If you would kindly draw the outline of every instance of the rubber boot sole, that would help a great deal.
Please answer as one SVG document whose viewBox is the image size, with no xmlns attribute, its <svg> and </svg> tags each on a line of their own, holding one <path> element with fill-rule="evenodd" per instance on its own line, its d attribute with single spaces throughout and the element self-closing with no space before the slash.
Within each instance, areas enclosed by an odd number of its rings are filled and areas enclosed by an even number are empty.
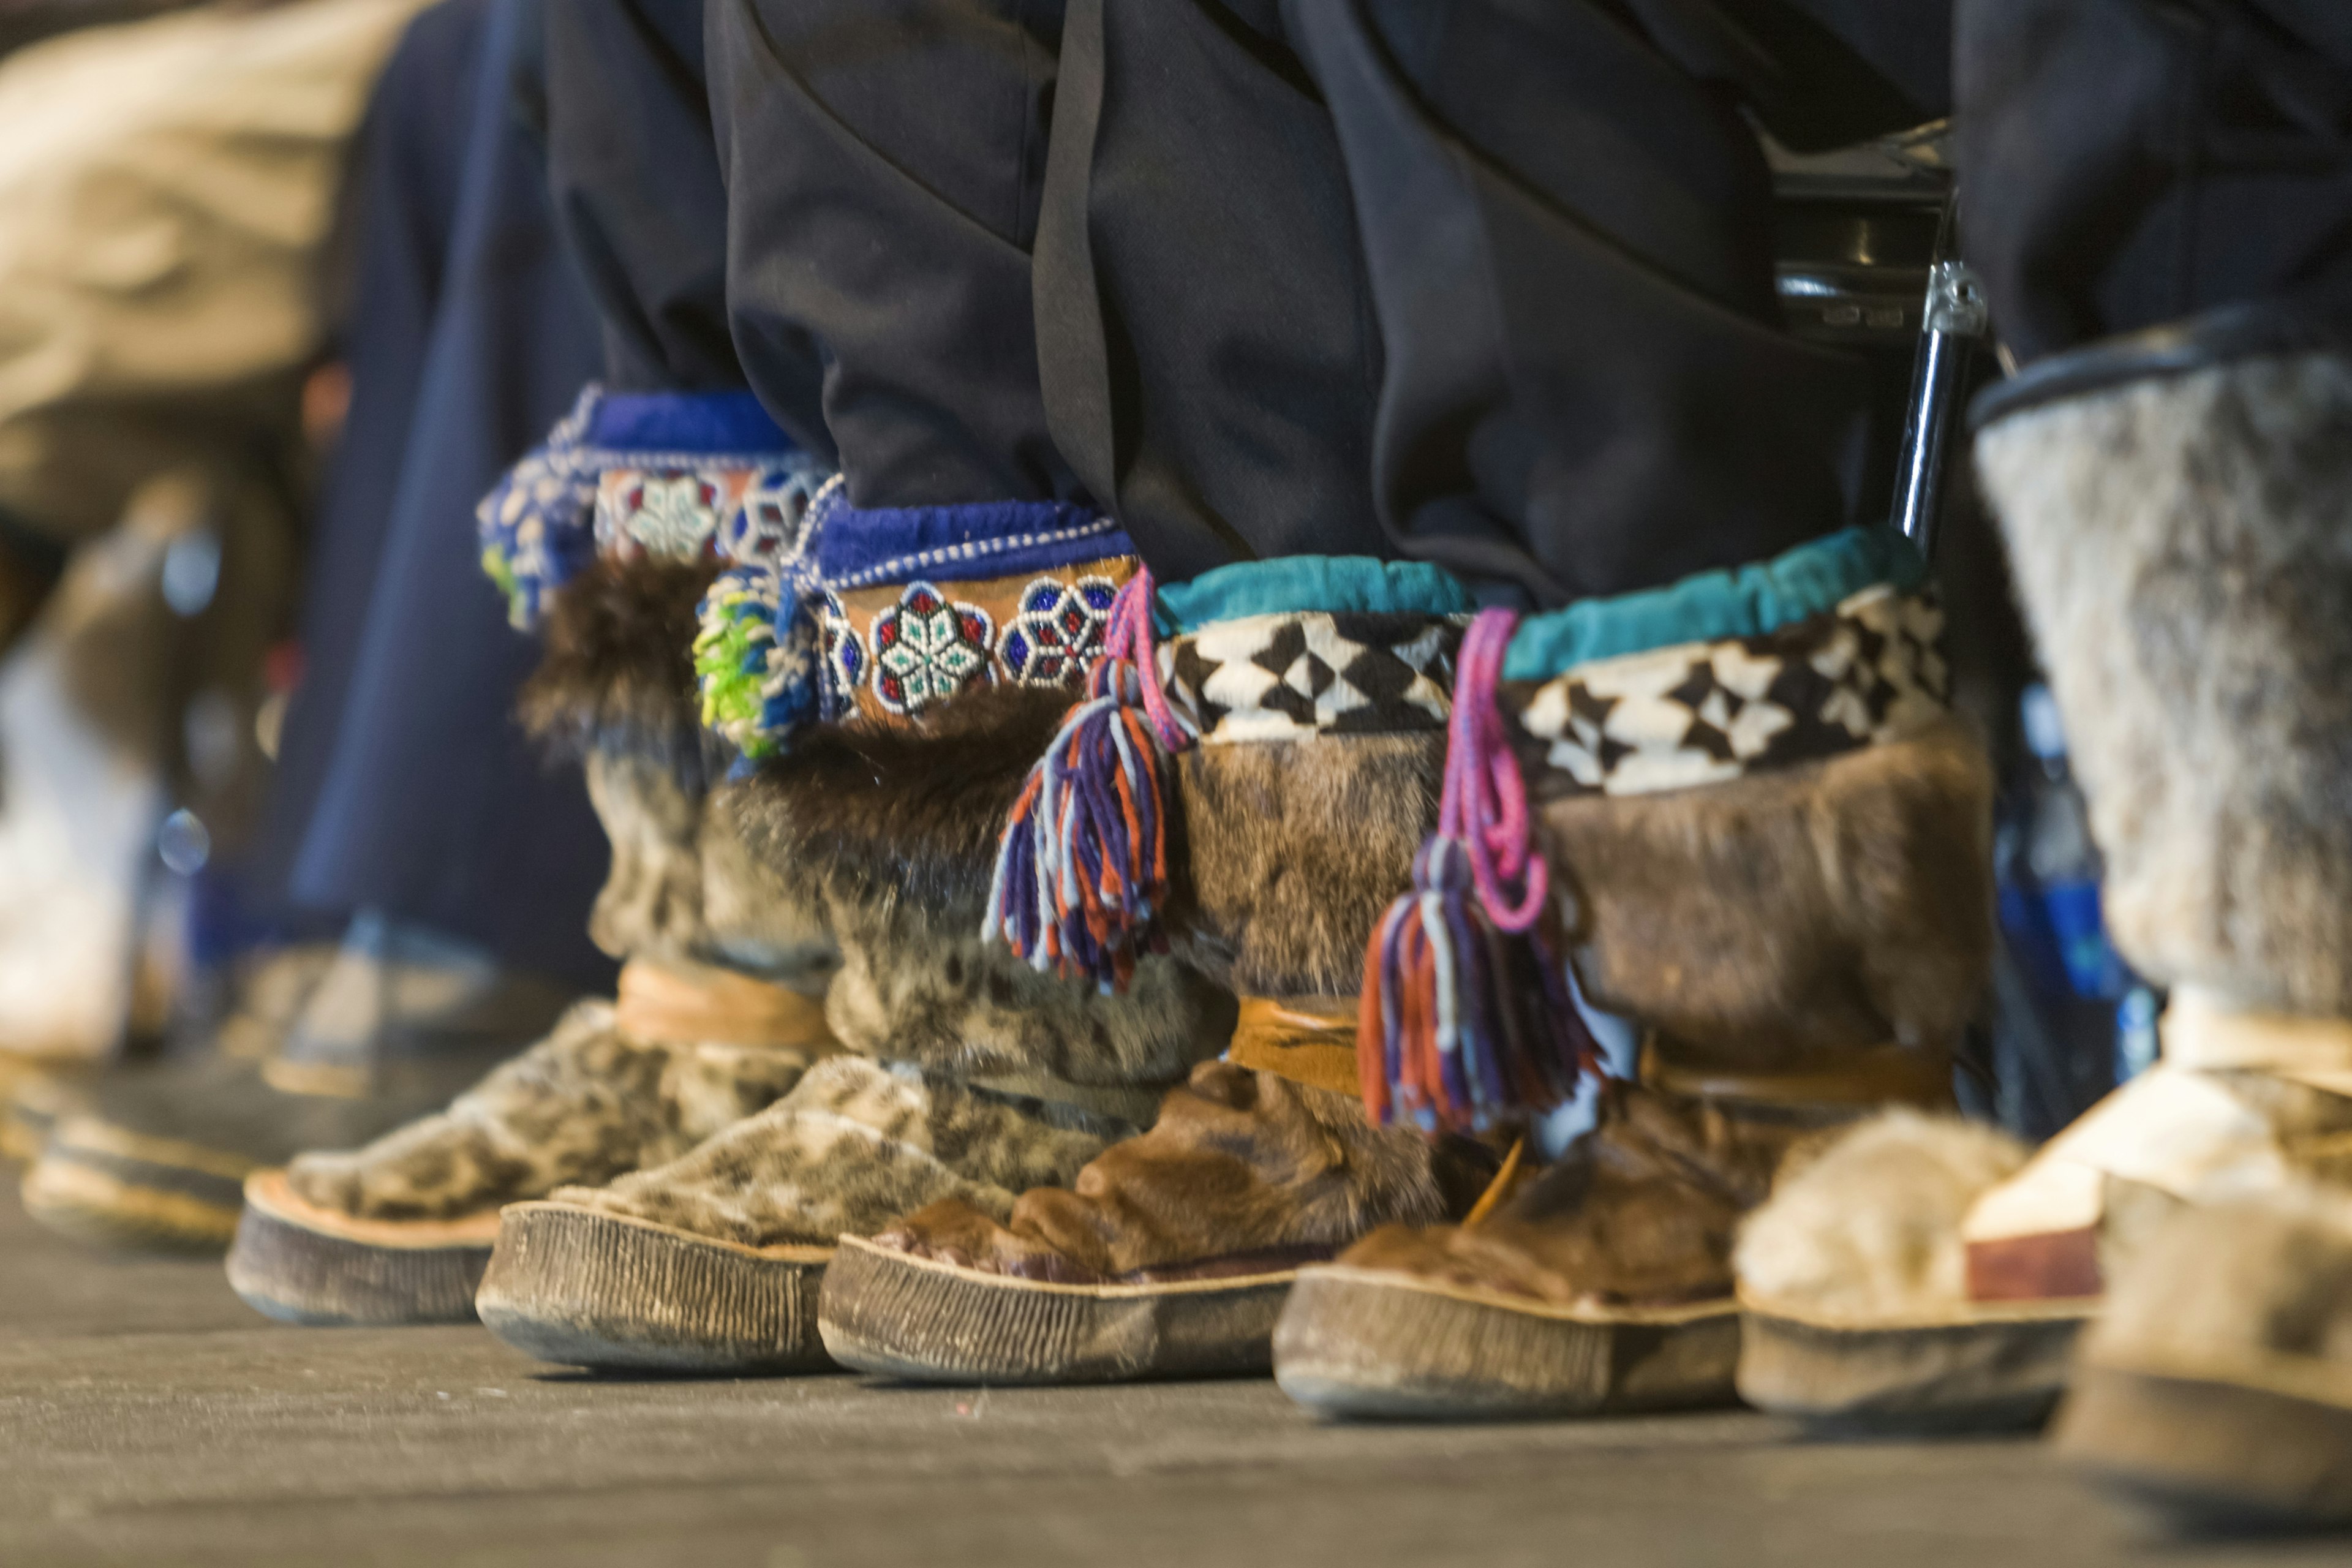
<svg viewBox="0 0 2352 1568">
<path fill-rule="evenodd" d="M 226 1152 L 132 1132 L 91 1117 L 71 1116 L 59 1123 L 23 1178 L 23 1206 L 37 1222 L 74 1238 L 110 1248 L 218 1254 L 234 1237 L 243 1201 L 242 1183 L 255 1163 Z"/>
<path fill-rule="evenodd" d="M 2180 1367 L 2126 1365 L 2087 1357 L 2082 1361 L 2053 1426 L 2053 1441 L 2063 1460 L 2126 1498 L 2191 1531 L 2339 1527 L 2352 1523 L 2352 1374 L 2343 1363 L 2275 1355 L 2260 1363 Z"/>
<path fill-rule="evenodd" d="M 1135 1283 L 1070 1285 L 1014 1279 L 912 1256 L 845 1236 L 825 1280 L 817 1317 L 826 1350 L 843 1365 L 871 1373 L 924 1383 L 1017 1384 L 1099 1384 L 1155 1378 L 1263 1374 L 1271 1363 L 1271 1335 L 1297 1270 Z"/>
<path fill-rule="evenodd" d="M 2096 1310 L 2096 1300 L 2077 1300 L 1980 1309 L 1944 1321 L 1871 1324 L 1811 1317 L 1777 1304 L 1743 1301 L 1743 1341 L 1738 1375 L 1738 1393 L 1751 1405 L 1830 1430 L 1887 1436 L 2025 1430 L 2042 1426 L 2067 1384 L 2074 1342 Z"/>
<path fill-rule="evenodd" d="M 88 1108 L 89 1093 L 84 1084 L 68 1076 L 33 1072 L 5 1084 L 5 1098 L 0 1100 L 0 1156 L 27 1164 L 39 1158 L 59 1121 Z"/>
<path fill-rule="evenodd" d="M 818 1371 L 831 1366 L 816 1331 L 817 1292 L 834 1249 L 804 1246 L 751 1248 L 639 1220 L 553 1201 L 510 1205 L 501 1211 L 499 1235 L 475 1300 L 483 1324 L 504 1342 L 542 1361 L 600 1370 L 727 1375 Z"/>
<path fill-rule="evenodd" d="M 1730 1404 L 1739 1345 L 1739 1321 L 1733 1303 L 1713 1301 L 1666 1309 L 1573 1310 L 1471 1289 L 1401 1272 L 1333 1265 L 1303 1270 L 1274 1337 L 1275 1376 L 1290 1398 L 1321 1416 L 1349 1419 L 1493 1420 L 1570 1417 Z"/>
<path fill-rule="evenodd" d="M 230 1284 L 241 1299 L 268 1318 L 308 1326 L 379 1326 L 474 1321 L 473 1297 L 490 1257 L 499 1223 L 495 1211 L 450 1221 L 384 1221 L 357 1217 L 308 1204 L 291 1190 L 281 1169 L 256 1172 L 245 1182 L 245 1207 L 226 1264 Z"/>
</svg>

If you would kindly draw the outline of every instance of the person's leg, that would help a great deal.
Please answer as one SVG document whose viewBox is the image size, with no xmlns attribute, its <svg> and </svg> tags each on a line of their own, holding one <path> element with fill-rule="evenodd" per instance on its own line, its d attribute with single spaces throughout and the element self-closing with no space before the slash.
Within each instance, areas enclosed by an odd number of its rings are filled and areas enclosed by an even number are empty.
<svg viewBox="0 0 2352 1568">
<path fill-rule="evenodd" d="M 1268 0 L 1235 5 L 1075 3 L 1070 6 L 1037 248 L 1038 343 L 1054 435 L 1092 491 L 1115 512 L 1156 574 L 1175 582 L 1232 562 L 1290 554 L 1388 554 L 1372 509 L 1370 432 L 1381 361 L 1343 166 L 1329 118 Z"/>
<path fill-rule="evenodd" d="M 710 16 L 711 95 L 730 206 L 729 302 L 750 383 L 780 423 L 797 417 L 783 380 L 822 357 L 825 429 L 843 464 L 760 594 L 737 563 L 724 631 L 754 630 L 806 658 L 799 679 L 824 689 L 803 707 L 762 706 L 757 724 L 728 728 L 745 763 L 712 800 L 704 847 L 724 840 L 732 869 L 820 901 L 842 950 L 825 1012 L 850 1053 L 779 1105 L 663 1165 L 509 1213 L 481 1299 L 486 1321 L 520 1347 L 595 1364 L 764 1371 L 822 1363 L 813 1317 L 790 1306 L 811 1298 L 842 1226 L 869 1228 L 935 1196 L 1061 1181 L 1109 1137 L 1132 1132 L 1166 1085 L 1224 1037 L 1231 1002 L 1199 973 L 1165 957 L 1145 957 L 1127 995 L 1039 973 L 976 940 L 1002 820 L 1101 643 L 1110 599 L 1135 567 L 1117 527 L 1087 508 L 1045 429 L 1029 321 L 1029 242 L 1042 168 L 1058 11 L 992 4 L 715 5 Z M 697 656 L 707 696 L 732 689 L 709 610 Z M 763 685 L 775 665 L 742 668 Z"/>
<path fill-rule="evenodd" d="M 729 196 L 730 300 L 734 333 L 755 386 L 782 420 L 796 393 L 777 378 L 805 362 L 812 342 L 824 367 L 823 415 L 857 508 L 1078 499 L 1081 488 L 1048 435 L 1037 381 L 1030 275 L 1061 30 L 1059 0 L 712 0 L 709 12 L 711 100 Z"/>
<path fill-rule="evenodd" d="M 2352 762 L 2352 656 L 2341 609 L 2352 589 L 2352 38 L 2341 8 L 2276 0 L 1960 0 L 1956 37 L 1963 250 L 1983 279 L 1996 334 L 2021 370 L 1977 402 L 1977 472 L 2001 526 L 2105 865 L 2103 907 L 2118 952 L 2170 994 L 2161 1059 L 2025 1161 L 1971 1155 L 1975 1133 L 1912 1124 L 1858 1136 L 1759 1216 L 1740 1268 L 1753 1314 L 1741 1386 L 1751 1401 L 1790 1412 L 1946 1423 L 1960 1413 L 2032 1419 L 2088 1364 L 2119 1367 L 2079 1429 L 2084 1457 L 2143 1475 L 2150 1489 L 2279 1501 L 2279 1469 L 2241 1426 L 2290 1420 L 2245 1386 L 2294 1349 L 2252 1328 L 2296 1287 L 2277 1226 L 2246 1225 L 2242 1249 L 2194 1246 L 2137 1277 L 2143 1311 L 2128 1310 L 2121 1280 L 2181 1205 L 2279 1183 L 2295 1167 L 2325 1169 L 2352 1119 L 2352 854 L 2340 784 Z M 2212 1370 L 2191 1443 L 2144 1378 L 2187 1352 Z M 2216 1289 L 2200 1300 L 2171 1269 L 2200 1252 Z M 2106 1302 L 2116 1313 L 2085 1363 L 2068 1350 Z M 2352 1496 L 2344 1461 L 2306 1450 L 2299 1461 Z M 2187 1339 L 2149 1335 L 2179 1289 Z M 1911 1238 L 1902 1256 L 1854 1245 L 1861 1235 Z"/>
<path fill-rule="evenodd" d="M 2177 1508 L 2339 1519 L 2352 1512 L 2352 1448 L 2343 1401 L 2315 1392 L 2344 1377 L 2343 1273 L 2341 1143 L 2352 1116 L 2352 847 L 2342 784 L 2352 760 L 2352 640 L 2343 628 L 2352 572 L 2352 26 L 2342 8 L 2297 0 L 1964 0 L 1958 36 L 1961 144 L 1976 174 L 1966 243 L 2021 374 L 1979 402 L 1978 471 L 2001 521 L 2105 865 L 2104 905 L 2118 952 L 2169 993 L 2161 1060 L 1968 1215 L 1971 1286 L 2034 1252 L 2070 1258 L 2078 1292 L 2105 1291 L 2105 1311 L 2085 1334 L 2058 1436 L 2063 1452 Z M 2109 1172 L 2096 1201 L 2067 1203 L 2066 1153 Z M 2333 1197 L 2292 1191 L 2290 1174 L 2336 1187 Z"/>
<path fill-rule="evenodd" d="M 451 287 L 428 359 L 425 403 L 399 493 L 382 626 L 371 627 L 362 691 L 376 699 L 368 732 L 348 737 L 332 803 L 360 844 L 317 848 L 311 875 L 415 881 L 463 897 L 472 913 L 504 915 L 541 947 L 589 942 L 625 963 L 617 1014 L 596 1003 L 448 1104 L 491 1063 L 483 1060 L 386 1126 L 327 1130 L 314 1118 L 290 1122 L 272 1162 L 300 1152 L 288 1171 L 260 1174 L 229 1266 L 233 1283 L 263 1310 L 316 1321 L 395 1321 L 467 1316 L 500 1204 L 662 1162 L 778 1096 L 828 1042 L 820 997 L 835 962 L 821 911 L 728 874 L 739 862 L 704 831 L 709 789 L 690 648 L 720 524 L 738 498 L 777 480 L 784 492 L 809 467 L 749 395 L 729 343 L 723 301 L 724 212 L 698 76 L 699 5 L 648 0 L 639 6 L 546 6 L 542 84 L 537 6 L 492 7 L 493 58 L 479 82 Z M 457 539 L 494 463 L 573 402 L 599 359 L 597 317 L 612 389 L 590 399 L 552 501 L 509 479 L 493 495 L 520 502 L 490 537 L 510 563 L 524 538 L 569 535 L 587 545 L 577 574 L 533 574 L 526 607 L 547 611 L 540 647 L 513 635 Z M 572 844 L 553 866 L 512 869 L 521 833 L 448 808 L 409 778 L 426 761 L 444 790 L 478 778 L 469 760 L 494 742 L 544 789 L 581 790 L 524 741 L 583 765 L 602 846 Z M 322 986 L 320 1021 L 360 1016 L 430 987 L 355 973 Z M 479 635 L 523 681 L 449 698 L 450 671 L 481 675 Z M 559 236 L 527 118 L 541 121 L 565 222 Z M 372 797 L 353 785 L 354 756 L 404 783 Z M 444 847 L 417 853 L 418 816 L 434 808 Z M 343 1054 L 319 1048 L 296 1066 L 349 1070 Z M 580 289 L 562 240 L 593 281 L 595 317 Z M 551 916 L 543 900 L 568 881 L 577 901 Z M 493 848 L 457 832 L 460 824 L 499 829 Z"/>
<path fill-rule="evenodd" d="M 1777 331 L 1769 184 L 1740 99 L 1811 133 L 1895 129 L 1931 114 L 1825 24 L 1777 5 L 1753 37 L 1703 3 L 1633 6 L 1166 4 L 1110 7 L 1078 0 L 1068 18 L 1038 248 L 1039 343 L 1055 437 L 1164 579 L 1276 554 L 1356 553 L 1439 562 L 1505 595 L 1544 605 L 1759 556 L 1850 520 L 1848 481 L 1863 400 L 1858 369 Z M 1828 20 L 1917 79 L 1935 76 L 1916 40 L 1937 37 L 1945 0 L 1922 0 L 1899 36 L 1887 16 Z"/>
<path fill-rule="evenodd" d="M 1768 79 L 1817 105 L 1856 100 L 1888 130 L 1924 117 L 1859 58 L 1832 50 L 1775 60 L 1761 33 L 1742 59 L 1715 5 L 1688 3 L 1624 6 L 1496 0 L 1437 6 L 1379 0 L 1286 4 L 1284 18 L 1327 101 L 1346 157 L 1384 356 L 1374 470 L 1380 518 L 1392 551 L 1510 584 L 1539 609 L 1757 560 L 1858 519 L 1852 479 L 1865 427 L 1859 365 L 1781 332 L 1773 289 L 1771 193 L 1760 148 L 1739 107 Z"/>
<path fill-rule="evenodd" d="M 1540 601 L 1566 593 L 1534 566 L 1536 547 L 1572 547 L 1594 586 L 1653 587 L 1707 564 L 1738 565 L 1846 521 L 1834 471 L 1860 399 L 1854 370 L 1775 331 L 1762 156 L 1724 95 L 1622 17 L 1590 7 L 1093 5 L 1071 6 L 1038 266 L 1049 409 L 1088 483 L 1109 488 L 1142 554 L 1207 574 L 1161 590 L 1172 699 L 1198 732 L 1179 765 L 1189 882 L 1181 928 L 1228 963 L 1245 1011 L 1227 1062 L 1199 1070 L 1150 1133 L 1094 1161 L 1069 1190 L 1027 1194 L 1005 1221 L 947 1202 L 847 1252 L 822 1312 L 855 1364 L 938 1376 L 1075 1378 L 1265 1363 L 1276 1281 L 1386 1222 L 1428 1223 L 1467 1207 L 1456 1176 L 1480 1161 L 1458 1142 L 1433 1153 L 1412 1128 L 1370 1126 L 1355 1100 L 1357 1000 L 1368 942 L 1433 822 L 1440 739 L 1473 586 L 1429 567 L 1334 556 L 1427 556 L 1460 568 L 1486 595 Z M 1764 729 L 1821 730 L 1831 692 L 1804 689 L 1794 622 L 1825 647 L 1849 637 L 1834 596 L 1751 627 L 1746 651 L 1640 643 L 1615 651 L 1684 655 L 1664 707 L 1624 701 L 1600 754 L 1644 756 L 1600 796 L 1564 763 L 1546 819 L 1583 861 L 1592 841 L 1645 840 L 1564 904 L 1631 1011 L 1666 1014 L 1693 989 L 1626 957 L 1675 941 L 1685 973 L 1711 942 L 1722 964 L 1702 1043 L 1733 1048 L 1750 1035 L 1853 1052 L 1897 1033 L 1941 1041 L 1970 992 L 1975 889 L 1961 888 L 1949 921 L 1913 920 L 1880 938 L 1857 877 L 1811 858 L 1808 824 L 1852 815 L 1874 859 L 1908 871 L 1927 853 L 1914 819 L 1974 843 L 1972 753 L 1927 748 L 1802 781 L 1730 784 L 1644 810 L 1612 797 L 1817 761 L 1820 750 L 1760 748 Z M 1650 901 L 1654 890 L 1725 878 L 1696 846 L 1720 839 L 1787 866 L 1801 885 L 1778 911 L 1717 893 L 1762 931 L 1777 911 L 1805 938 L 1727 954 L 1704 907 Z M 1676 743 L 1730 717 L 1701 679 L 1751 655 L 1758 698 L 1793 673 L 1727 756 L 1675 763 Z M 1597 489 L 1578 465 L 1613 440 L 1651 466 L 1592 545 L 1559 522 Z M 1864 1000 L 1854 969 L 1932 970 L 1949 947 L 1956 978 L 1916 1003 Z M 1675 356 L 1678 330 L 1753 378 L 1696 420 L 1677 407 L 1720 395 L 1721 363 Z M 1044 1305 L 1070 1335 L 1012 1345 L 982 1331 Z M 1596 669 L 1576 711 L 1606 721 L 1639 679 Z M 1619 281 L 1594 308 L 1541 280 L 1582 264 Z M 1574 637 L 1542 643 L 1517 676 L 1568 679 L 1543 662 Z M 1719 1295 L 1727 1280 L 1718 1256 L 1685 1269 Z M 1664 304 L 1639 328 L 1624 320 L 1638 291 Z M 1578 738 L 1528 728 L 1548 758 Z M 1514 477 L 1480 490 L 1470 457 Z M 1715 1354 L 1707 1388 L 1727 1391 L 1728 1362 Z M 1748 438 L 1775 417 L 1798 437 Z M 1636 409 L 1647 375 L 1670 395 Z M 1553 392 L 1581 374 L 1583 405 Z"/>
<path fill-rule="evenodd" d="M 2142 329 L 2173 325 L 2238 307 L 2341 321 L 2352 309 L 2352 133 L 2343 103 L 2352 74 L 2352 40 L 2338 9 L 2309 0 L 1961 0 L 1956 30 L 1957 140 L 1963 174 L 1963 247 L 1987 289 L 1997 336 L 2020 364 Z"/>
<path fill-rule="evenodd" d="M 547 88 L 547 176 L 557 222 L 597 307 L 604 336 L 604 384 L 621 392 L 714 390 L 744 386 L 726 314 L 726 200 L 710 126 L 700 0 L 622 0 L 609 5 L 549 6 L 544 12 Z M 819 375 L 813 363 L 795 375 L 771 376 L 771 390 L 803 415 L 794 427 L 822 437 L 814 405 Z"/>
</svg>

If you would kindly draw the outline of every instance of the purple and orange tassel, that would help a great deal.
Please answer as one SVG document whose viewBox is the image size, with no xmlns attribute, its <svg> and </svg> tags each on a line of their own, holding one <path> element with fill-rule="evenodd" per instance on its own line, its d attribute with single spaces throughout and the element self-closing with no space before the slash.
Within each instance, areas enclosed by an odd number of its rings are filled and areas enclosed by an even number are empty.
<svg viewBox="0 0 2352 1568">
<path fill-rule="evenodd" d="M 1140 566 L 1112 603 L 1103 655 L 1089 673 L 1087 695 L 1074 707 L 1040 763 L 1032 771 L 1006 824 L 992 883 L 983 937 L 998 936 L 1038 970 L 1092 976 L 1105 991 L 1125 989 L 1141 952 L 1166 951 L 1158 921 L 1169 891 L 1166 756 L 1192 743 L 1160 686 L 1152 631 L 1153 584 Z"/>
<path fill-rule="evenodd" d="M 1367 990 L 1360 1015 L 1359 1059 L 1366 1110 L 1376 1125 L 1403 1121 L 1429 1132 L 1495 1131 L 1566 1101 L 1599 1055 L 1573 999 L 1564 969 L 1542 934 L 1549 887 L 1547 866 L 1530 847 L 1531 824 L 1523 780 L 1494 696 L 1517 616 L 1489 609 L 1473 620 L 1459 654 L 1438 828 L 1414 858 L 1412 891 L 1396 900 L 1374 933 L 1367 955 Z"/>
</svg>

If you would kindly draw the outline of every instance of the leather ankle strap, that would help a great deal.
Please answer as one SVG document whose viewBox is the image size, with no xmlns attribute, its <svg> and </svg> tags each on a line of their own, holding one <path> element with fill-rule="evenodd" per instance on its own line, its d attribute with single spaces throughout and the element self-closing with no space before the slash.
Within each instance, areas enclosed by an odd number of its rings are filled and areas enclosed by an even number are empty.
<svg viewBox="0 0 2352 1568">
<path fill-rule="evenodd" d="M 1780 1106 L 1858 1107 L 1899 1104 L 1928 1109 L 1948 1109 L 1953 1103 L 1949 1054 L 1944 1048 L 1892 1045 L 1830 1054 L 1790 1069 L 1747 1071 L 1675 1061 L 1675 1042 L 1653 1033 L 1641 1043 L 1639 1079 L 1644 1086 L 1672 1095 Z"/>
<path fill-rule="evenodd" d="M 2352 1094 L 2352 1020 L 2236 1010 L 2200 988 L 2181 985 L 2173 992 L 2160 1024 L 2163 1060 L 2171 1067 L 2198 1071 L 2253 1071 L 2337 1094 Z"/>
<path fill-rule="evenodd" d="M 614 1025 L 625 1033 L 648 1040 L 772 1048 L 839 1048 L 827 1025 L 822 1001 L 789 988 L 720 968 L 633 959 L 624 965 L 619 979 Z"/>
<path fill-rule="evenodd" d="M 1238 1017 L 1224 1058 L 1234 1065 L 1268 1073 L 1312 1087 L 1359 1098 L 1363 1090 L 1357 1056 L 1358 999 L 1351 997 L 1281 1000 L 1257 996 L 1240 997 Z"/>
</svg>

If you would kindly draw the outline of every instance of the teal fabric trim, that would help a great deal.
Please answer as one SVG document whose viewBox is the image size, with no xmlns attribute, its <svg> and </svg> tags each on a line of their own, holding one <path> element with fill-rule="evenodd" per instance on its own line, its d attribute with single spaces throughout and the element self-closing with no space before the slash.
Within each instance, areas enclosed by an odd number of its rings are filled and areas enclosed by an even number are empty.
<svg viewBox="0 0 2352 1568">
<path fill-rule="evenodd" d="M 1502 675 L 1509 680 L 1543 680 L 1587 662 L 1687 643 L 1758 636 L 1826 612 L 1855 594 L 1882 582 L 1906 593 L 1918 587 L 1928 575 L 1926 563 L 1907 540 L 1889 528 L 1852 528 L 1797 547 L 1767 563 L 1695 575 L 1665 588 L 1580 603 L 1523 621 L 1507 648 Z"/>
<path fill-rule="evenodd" d="M 1443 568 L 1423 563 L 1385 563 L 1370 557 L 1296 556 L 1229 565 L 1158 590 L 1160 633 L 1177 636 L 1210 624 L 1270 614 L 1331 613 L 1386 613 L 1466 616 L 1476 608 L 1465 584 Z"/>
</svg>

